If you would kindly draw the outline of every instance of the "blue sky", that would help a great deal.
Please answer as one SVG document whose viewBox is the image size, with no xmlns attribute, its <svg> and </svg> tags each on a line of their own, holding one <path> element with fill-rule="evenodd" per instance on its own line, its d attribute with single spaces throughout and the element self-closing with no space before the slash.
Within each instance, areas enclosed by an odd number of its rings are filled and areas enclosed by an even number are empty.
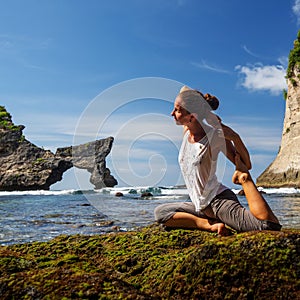
<svg viewBox="0 0 300 300">
<path fill-rule="evenodd" d="M 169 115 L 172 108 L 172 102 L 182 84 L 216 95 L 221 102 L 217 112 L 226 124 L 231 125 L 242 137 L 249 149 L 253 164 L 252 174 L 255 179 L 273 160 L 279 148 L 285 107 L 282 91 L 286 86 L 285 75 L 289 53 L 297 36 L 300 22 L 300 0 L 295 0 L 244 0 L 207 0 L 128 0 L 124 1 L 72 0 L 18 0 L 0 1 L 0 104 L 5 106 L 13 116 L 13 122 L 26 125 L 24 132 L 27 139 L 39 146 L 54 151 L 59 147 L 113 135 L 115 139 L 112 153 L 108 158 L 108 166 L 122 185 L 171 185 L 181 183 L 180 171 L 177 163 L 177 155 L 182 129 L 175 125 Z M 88 187 L 88 173 L 71 170 L 65 174 L 63 181 L 52 187 L 56 189 Z M 234 166 L 227 162 L 222 177 L 223 182 L 233 187 L 230 181 Z"/>
</svg>

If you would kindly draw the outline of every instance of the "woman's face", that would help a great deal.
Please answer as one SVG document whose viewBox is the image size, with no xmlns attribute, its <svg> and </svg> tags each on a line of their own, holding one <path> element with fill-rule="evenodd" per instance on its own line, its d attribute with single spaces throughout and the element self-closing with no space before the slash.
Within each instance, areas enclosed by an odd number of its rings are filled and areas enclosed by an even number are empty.
<svg viewBox="0 0 300 300">
<path fill-rule="evenodd" d="M 171 114 L 174 118 L 175 121 L 177 125 L 186 125 L 190 120 L 190 115 L 181 105 L 182 100 L 181 100 L 180 96 L 177 96 L 174 103 L 174 108 Z"/>
</svg>

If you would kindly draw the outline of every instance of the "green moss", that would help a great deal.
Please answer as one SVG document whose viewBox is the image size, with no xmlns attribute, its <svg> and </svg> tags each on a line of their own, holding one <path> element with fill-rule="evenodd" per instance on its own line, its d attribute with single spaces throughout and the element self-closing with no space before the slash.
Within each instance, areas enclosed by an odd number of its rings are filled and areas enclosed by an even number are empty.
<svg viewBox="0 0 300 300">
<path fill-rule="evenodd" d="M 285 90 L 284 88 L 283 93 L 284 100 L 287 100 L 287 96 L 288 94 L 286 88 Z"/>
<path fill-rule="evenodd" d="M 0 106 L 0 127 L 4 129 L 11 130 L 19 130 L 19 126 L 14 125 L 11 120 L 12 117 L 11 117 L 10 113 L 7 112 L 4 106 Z"/>
<path fill-rule="evenodd" d="M 287 74 L 286 77 L 291 80 L 294 75 L 294 68 L 300 65 L 300 30 L 299 30 L 297 35 L 297 39 L 294 42 L 294 47 L 290 52 L 289 57 L 289 61 L 287 70 Z"/>
<path fill-rule="evenodd" d="M 19 140 L 19 143 L 23 143 L 25 140 L 25 136 L 22 134 Z"/>
<path fill-rule="evenodd" d="M 294 88 L 295 87 L 297 86 L 297 81 L 293 78 L 291 76 L 290 80 Z"/>
<path fill-rule="evenodd" d="M 44 158 L 37 158 L 36 160 L 32 162 L 32 166 L 35 167 L 33 166 L 38 165 L 46 163 L 48 161 Z"/>
<path fill-rule="evenodd" d="M 4 106 L 0 106 L 0 119 L 7 118 L 11 119 L 11 115 L 9 114 Z"/>
<path fill-rule="evenodd" d="M 11 123 L 11 116 L 6 110 L 4 106 L 0 106 L 0 124 L 4 123 L 2 122 L 6 123 L 7 121 L 7 123 Z"/>
<path fill-rule="evenodd" d="M 299 256 L 300 246 L 300 230 L 276 232 L 251 232 L 221 238 L 214 234 L 198 231 L 181 230 L 163 231 L 157 226 L 149 226 L 137 232 L 119 233 L 94 236 L 61 236 L 48 242 L 21 244 L 0 248 L 1 292 L 1 299 L 70 299 L 74 298 L 91 299 L 298 299 L 300 295 L 300 260 Z"/>
<path fill-rule="evenodd" d="M 9 119 L 11 118 L 11 116 L 8 112 L 4 111 L 0 111 L 0 120 Z"/>
</svg>

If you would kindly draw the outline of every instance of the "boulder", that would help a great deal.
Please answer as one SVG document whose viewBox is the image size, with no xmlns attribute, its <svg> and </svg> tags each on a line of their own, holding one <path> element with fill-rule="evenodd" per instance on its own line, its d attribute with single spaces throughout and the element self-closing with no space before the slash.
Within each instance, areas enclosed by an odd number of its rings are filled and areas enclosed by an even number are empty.
<svg viewBox="0 0 300 300">
<path fill-rule="evenodd" d="M 115 196 L 118 197 L 122 197 L 123 195 L 123 193 L 121 192 L 116 192 Z"/>
</svg>

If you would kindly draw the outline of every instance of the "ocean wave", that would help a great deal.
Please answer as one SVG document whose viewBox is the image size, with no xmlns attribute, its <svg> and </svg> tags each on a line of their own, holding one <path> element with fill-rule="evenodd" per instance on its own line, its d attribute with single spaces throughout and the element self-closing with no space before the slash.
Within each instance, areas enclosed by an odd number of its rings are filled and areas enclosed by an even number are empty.
<svg viewBox="0 0 300 300">
<path fill-rule="evenodd" d="M 258 187 L 258 190 L 261 192 L 268 194 L 300 194 L 300 189 L 296 188 L 266 188 Z M 232 191 L 236 194 L 238 194 L 239 193 L 241 189 L 232 189 Z"/>
<path fill-rule="evenodd" d="M 114 195 L 120 191 L 124 196 L 128 195 L 129 196 L 140 196 L 141 194 L 149 192 L 154 196 L 188 196 L 188 191 L 185 187 L 181 186 L 170 186 L 148 187 L 141 187 L 135 186 L 137 187 L 123 187 L 105 188 L 96 191 L 99 193 Z M 258 190 L 263 192 L 267 194 L 300 194 L 300 189 L 296 188 L 260 188 L 259 186 Z M 231 189 L 235 194 L 239 193 L 241 189 Z"/>
<path fill-rule="evenodd" d="M 96 190 L 77 190 L 73 189 L 63 190 L 41 190 L 19 191 L 0 191 L 0 196 L 18 196 L 29 195 L 33 196 L 36 195 L 49 195 L 88 194 L 97 194 L 112 195 L 114 196 L 118 193 L 122 193 L 125 197 L 138 198 L 142 195 L 146 193 L 150 193 L 153 197 L 158 198 L 177 198 L 188 197 L 188 193 L 187 189 L 183 186 L 131 186 L 129 187 L 108 187 Z M 289 195 L 294 194 L 300 194 L 300 189 L 296 188 L 260 188 L 259 186 L 258 190 L 263 192 L 267 194 L 285 194 Z M 230 189 L 237 195 L 241 189 Z"/>
<path fill-rule="evenodd" d="M 107 188 L 103 188 L 99 190 L 97 190 L 98 193 L 114 195 L 118 193 L 122 193 L 124 196 L 128 196 L 132 197 L 139 196 L 146 193 L 150 193 L 154 196 L 184 195 L 188 195 L 188 193 L 187 189 L 182 188 L 178 188 L 171 186 L 170 187 L 160 186 L 156 187 L 156 186 L 138 186 L 134 187 L 121 187 Z"/>
<path fill-rule="evenodd" d="M 300 193 L 300 189 L 296 188 L 258 188 L 259 190 L 267 193 L 268 194 L 298 194 Z"/>
<path fill-rule="evenodd" d="M 79 192 L 81 193 L 83 191 L 71 190 L 30 190 L 28 191 L 0 191 L 0 197 L 3 196 L 14 196 L 33 195 L 62 195 L 71 194 L 75 194 Z"/>
</svg>

